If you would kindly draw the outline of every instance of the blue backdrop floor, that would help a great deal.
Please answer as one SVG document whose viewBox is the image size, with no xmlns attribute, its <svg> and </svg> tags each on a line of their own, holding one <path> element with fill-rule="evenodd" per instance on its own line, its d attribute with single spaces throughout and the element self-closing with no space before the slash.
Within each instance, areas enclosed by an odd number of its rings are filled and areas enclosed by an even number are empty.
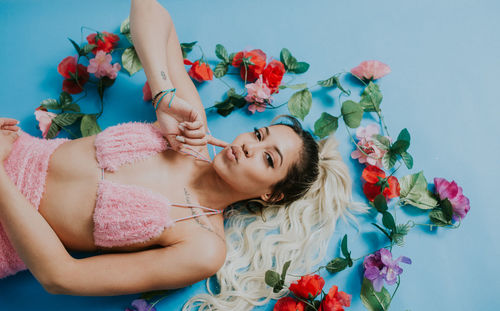
<svg viewBox="0 0 500 311">
<path fill-rule="evenodd" d="M 346 1 L 319 0 L 315 1 L 231 1 L 174 0 L 160 2 L 171 12 L 181 42 L 198 41 L 207 57 L 215 63 L 215 44 L 222 43 L 230 52 L 258 47 L 278 60 L 281 48 L 286 47 L 300 60 L 307 61 L 311 66 L 307 73 L 295 77 L 293 83 L 314 83 L 335 73 L 349 70 L 364 60 L 375 59 L 390 65 L 392 72 L 378 82 L 384 97 L 381 107 L 392 136 L 406 127 L 413 137 L 410 151 L 415 160 L 413 169 L 400 168 L 398 177 L 423 170 L 430 183 L 435 176 L 457 181 L 471 201 L 471 211 L 458 230 L 439 230 L 431 232 L 424 228 L 416 228 L 408 235 L 405 247 L 394 249 L 395 256 L 404 255 L 413 259 L 413 264 L 404 268 L 401 285 L 390 310 L 498 310 L 499 274 L 495 263 L 500 254 L 498 223 L 500 211 L 496 197 L 499 169 L 500 105 L 497 94 L 498 74 L 500 70 L 500 22 L 498 18 L 500 2 L 494 0 Z M 57 72 L 57 66 L 62 59 L 75 53 L 67 38 L 80 42 L 80 26 L 118 33 L 120 24 L 129 14 L 130 1 L 64 1 L 4 0 L 0 2 L 0 98 L 1 116 L 17 118 L 26 132 L 41 137 L 33 112 L 45 98 L 58 98 L 63 79 Z M 0 310 L 123 310 L 137 295 L 110 297 L 82 297 L 47 294 L 28 270 L 0 281 Z M 115 84 L 106 92 L 104 113 L 99 120 L 101 128 L 132 120 L 153 121 L 155 117 L 150 105 L 142 102 L 143 70 L 131 78 L 122 70 Z M 253 115 L 242 109 L 225 118 L 208 112 L 209 125 L 215 136 L 230 142 L 238 132 L 251 130 L 253 126 L 264 126 L 276 115 L 288 112 L 286 106 Z M 354 257 L 377 249 L 385 243 L 370 224 L 371 218 L 362 218 L 361 234 L 341 221 L 331 241 L 329 253 L 323 264 L 338 254 L 339 239 L 347 232 Z M 363 310 L 359 294 L 362 269 L 358 261 L 353 269 L 333 275 L 322 272 L 327 288 L 335 284 L 342 290 L 354 295 L 351 310 Z M 313 108 L 303 123 L 310 130 L 323 110 L 339 115 L 338 91 L 321 91 L 313 89 Z M 362 166 L 348 156 L 354 148 L 342 124 L 336 134 L 341 143 L 341 152 L 353 175 L 355 200 L 364 200 L 360 178 Z M 204 281 L 177 291 L 157 305 L 157 310 L 179 310 L 189 297 L 205 291 Z M 216 80 L 198 86 L 205 107 L 212 106 L 226 90 L 226 85 Z M 81 105 L 84 112 L 99 112 L 98 97 L 93 90 Z M 363 89 L 351 79 L 342 79 L 343 83 L 357 96 Z M 397 217 L 406 218 L 417 213 L 415 209 L 403 207 Z M 285 89 L 276 98 L 276 103 L 284 103 L 292 93 Z M 200 55 L 200 50 L 193 50 L 189 58 L 195 61 Z M 362 125 L 374 122 L 375 118 L 366 117 Z M 257 310 L 272 310 L 272 303 Z M 293 75 L 287 75 L 284 81 L 288 82 Z M 226 79 L 234 85 L 241 87 L 237 82 Z M 84 37 L 92 32 L 84 29 Z"/>
</svg>

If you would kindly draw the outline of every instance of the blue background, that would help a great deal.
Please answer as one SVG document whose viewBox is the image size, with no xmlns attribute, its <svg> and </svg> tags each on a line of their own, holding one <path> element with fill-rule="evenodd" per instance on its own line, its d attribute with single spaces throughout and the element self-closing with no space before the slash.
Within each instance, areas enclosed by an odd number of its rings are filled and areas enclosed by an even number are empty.
<svg viewBox="0 0 500 311">
<path fill-rule="evenodd" d="M 500 143 L 498 84 L 500 68 L 499 1 L 428 0 L 410 1 L 337 1 L 327 0 L 307 1 L 193 1 L 160 1 L 171 13 L 181 42 L 198 41 L 207 57 L 215 62 L 215 45 L 222 42 L 230 53 L 245 49 L 259 48 L 278 60 L 281 48 L 286 47 L 301 61 L 306 61 L 312 66 L 304 75 L 285 75 L 284 83 L 307 82 L 311 85 L 336 73 L 349 70 L 364 60 L 377 59 L 389 65 L 393 72 L 378 81 L 384 97 L 381 107 L 391 134 L 395 138 L 401 129 L 407 128 L 412 136 L 410 151 L 414 158 L 414 168 L 409 171 L 403 166 L 397 173 L 398 177 L 423 170 L 428 181 L 440 176 L 457 182 L 471 202 L 471 210 L 459 230 L 440 229 L 430 232 L 424 227 L 414 228 L 406 238 L 406 247 L 394 249 L 394 256 L 406 255 L 414 261 L 410 266 L 402 264 L 404 271 L 400 288 L 391 306 L 391 310 L 497 310 L 499 289 L 497 259 L 500 255 L 497 222 L 500 213 L 497 199 Z M 0 94 L 1 116 L 17 118 L 27 133 L 41 137 L 33 112 L 45 98 L 58 98 L 63 79 L 57 72 L 57 66 L 62 59 L 76 53 L 66 37 L 81 43 L 80 26 L 118 33 L 120 24 L 129 14 L 130 1 L 51 1 L 1 0 L 0 5 Z M 61 309 L 88 310 L 123 310 L 137 295 L 110 297 L 86 297 L 60 296 L 47 294 L 28 270 L 0 281 L 0 310 L 57 310 Z M 104 113 L 98 121 L 102 128 L 132 120 L 154 120 L 155 116 L 149 104 L 142 102 L 143 70 L 131 78 L 122 70 L 113 86 L 106 91 Z M 338 255 L 339 240 L 347 232 L 353 257 L 358 257 L 382 247 L 387 241 L 370 226 L 374 215 L 361 218 L 361 233 L 340 221 L 323 264 Z M 285 107 L 252 115 L 242 109 L 225 118 L 208 112 L 209 126 L 216 137 L 230 141 L 240 132 L 266 125 L 275 115 L 288 112 Z M 352 269 L 331 276 L 323 269 L 321 274 L 326 280 L 325 290 L 335 284 L 353 296 L 352 310 L 363 310 L 359 296 L 362 271 L 359 260 Z M 320 90 L 317 86 L 313 90 L 313 106 L 303 125 L 310 130 L 323 110 L 339 116 L 338 90 Z M 363 200 L 360 176 L 363 166 L 349 158 L 353 146 L 342 122 L 335 136 L 341 141 L 341 152 L 353 175 L 355 200 Z M 205 291 L 203 282 L 176 291 L 157 305 L 157 310 L 178 310 L 189 297 Z M 228 88 L 216 80 L 197 85 L 205 107 L 212 106 Z M 91 90 L 88 97 L 79 102 L 85 113 L 99 112 L 99 103 L 95 90 Z M 398 223 L 414 215 L 419 222 L 426 222 L 426 216 L 411 207 L 398 208 Z M 349 77 L 341 80 L 352 92 L 351 99 L 358 100 L 362 87 Z M 294 91 L 284 89 L 275 99 L 275 103 L 284 103 Z M 227 82 L 241 90 L 242 82 L 224 77 Z M 194 61 L 201 56 L 197 47 L 188 57 Z M 362 126 L 377 121 L 366 114 Z M 129 44 L 123 37 L 120 46 L 125 47 Z M 272 310 L 271 304 L 258 310 Z M 83 39 L 92 31 L 85 29 Z M 68 137 L 63 131 L 59 137 Z"/>
</svg>

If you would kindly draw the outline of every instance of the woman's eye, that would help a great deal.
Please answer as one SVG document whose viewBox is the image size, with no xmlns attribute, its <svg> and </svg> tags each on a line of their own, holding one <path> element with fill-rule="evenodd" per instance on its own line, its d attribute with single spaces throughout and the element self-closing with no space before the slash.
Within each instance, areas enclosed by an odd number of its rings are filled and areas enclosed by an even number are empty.
<svg viewBox="0 0 500 311">
<path fill-rule="evenodd" d="M 274 164 L 272 158 L 269 154 L 266 153 L 266 157 L 270 166 L 273 168 L 274 168 Z"/>
<path fill-rule="evenodd" d="M 261 140 L 261 135 L 258 129 L 256 128 L 254 128 L 254 132 L 256 136 L 259 141 Z"/>
</svg>

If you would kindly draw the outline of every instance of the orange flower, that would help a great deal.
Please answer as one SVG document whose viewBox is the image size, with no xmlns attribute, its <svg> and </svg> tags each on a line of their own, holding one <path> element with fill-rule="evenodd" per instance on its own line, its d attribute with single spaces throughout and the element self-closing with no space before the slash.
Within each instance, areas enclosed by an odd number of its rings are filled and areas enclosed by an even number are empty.
<svg viewBox="0 0 500 311">
<path fill-rule="evenodd" d="M 201 59 L 194 62 L 194 63 L 188 60 L 189 59 L 184 59 L 184 64 L 187 65 L 192 65 L 192 66 L 188 73 L 190 77 L 191 77 L 196 80 L 196 81 L 201 82 L 214 79 L 213 78 L 213 72 L 209 65 L 205 62 L 204 63 Z"/>
<path fill-rule="evenodd" d="M 92 53 L 96 54 L 97 52 L 101 50 L 105 52 L 106 53 L 110 53 L 117 44 L 119 40 L 118 36 L 112 33 L 106 32 L 108 31 L 102 31 L 104 32 L 95 33 L 88 35 L 86 38 L 89 44 L 93 44 L 97 45 L 92 51 Z M 97 36 L 97 41 L 96 39 Z"/>
<path fill-rule="evenodd" d="M 83 85 L 85 85 L 89 78 L 89 74 L 86 67 L 81 64 L 77 64 L 77 56 L 68 56 L 60 62 L 57 69 L 60 74 L 66 78 L 63 82 L 63 90 L 71 94 L 77 94 L 83 91 Z M 79 79 L 77 84 L 76 79 Z"/>
<path fill-rule="evenodd" d="M 244 81 L 246 76 L 246 82 L 253 82 L 258 79 L 259 75 L 262 74 L 266 65 L 266 55 L 261 49 L 255 49 L 248 52 L 246 51 L 241 51 L 236 54 L 233 58 L 232 66 L 236 67 L 240 67 L 240 76 Z M 249 60 L 254 65 L 249 65 L 245 69 L 244 60 L 245 59 Z"/>
<path fill-rule="evenodd" d="M 323 299 L 320 306 L 319 311 L 344 311 L 343 306 L 349 307 L 351 300 L 351 295 L 341 291 L 338 291 L 338 287 L 334 285 L 330 289 L 327 295 Z"/>
<path fill-rule="evenodd" d="M 301 301 L 297 301 L 293 298 L 288 296 L 286 297 L 280 298 L 274 306 L 273 311 L 304 311 L 305 309 L 305 304 Z"/>
</svg>

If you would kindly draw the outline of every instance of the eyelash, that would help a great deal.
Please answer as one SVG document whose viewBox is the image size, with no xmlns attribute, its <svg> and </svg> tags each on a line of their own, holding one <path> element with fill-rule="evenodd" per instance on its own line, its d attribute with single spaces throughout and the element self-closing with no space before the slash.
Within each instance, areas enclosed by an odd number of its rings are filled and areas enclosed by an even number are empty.
<svg viewBox="0 0 500 311">
<path fill-rule="evenodd" d="M 262 138 L 262 136 L 259 130 L 255 127 L 254 128 L 254 132 L 256 137 L 260 142 Z M 269 165 L 273 168 L 274 168 L 274 164 L 272 158 L 269 154 L 266 153 L 267 158 L 268 162 Z"/>
</svg>

